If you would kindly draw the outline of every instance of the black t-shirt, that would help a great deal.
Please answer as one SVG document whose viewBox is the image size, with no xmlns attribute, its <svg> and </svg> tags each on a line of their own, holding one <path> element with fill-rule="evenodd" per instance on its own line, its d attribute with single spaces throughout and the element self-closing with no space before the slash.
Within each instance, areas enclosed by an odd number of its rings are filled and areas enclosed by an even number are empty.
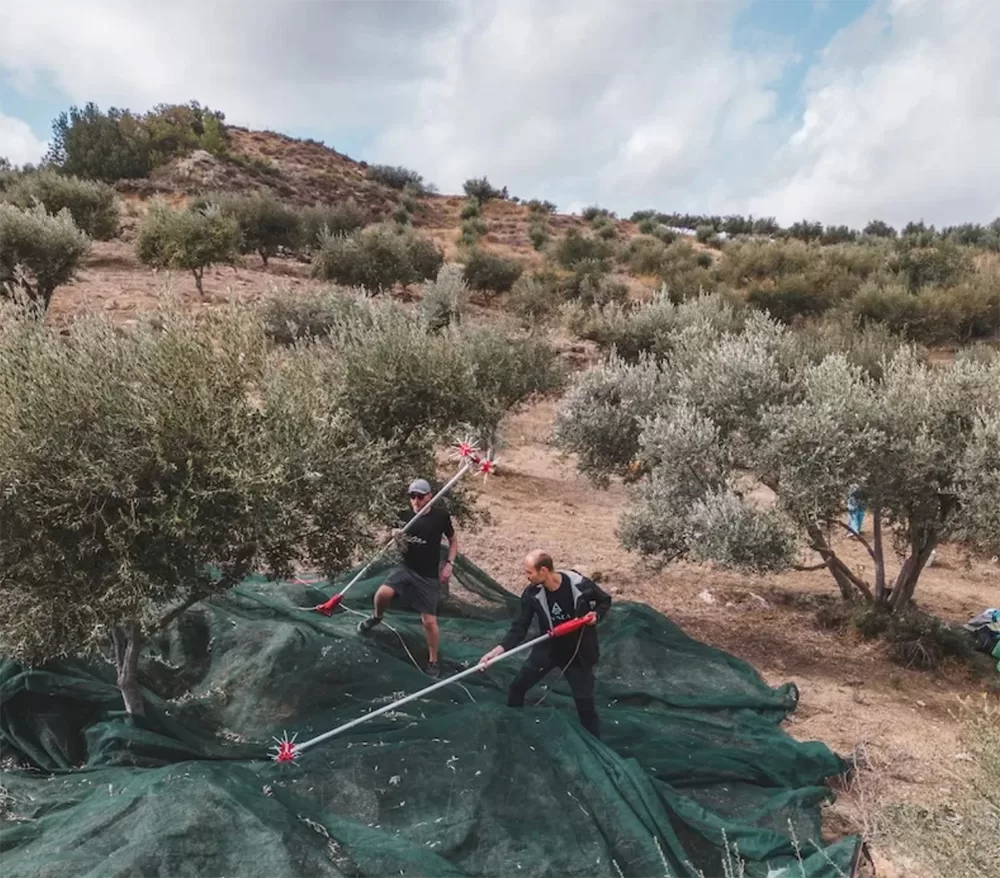
<svg viewBox="0 0 1000 878">
<path fill-rule="evenodd" d="M 575 609 L 569 577 L 562 573 L 560 587 L 554 591 L 543 588 L 544 597 L 547 601 L 553 626 L 557 625 L 575 617 Z"/>
<path fill-rule="evenodd" d="M 450 514 L 440 506 L 435 506 L 421 515 L 403 537 L 404 545 L 402 561 L 406 567 L 425 577 L 437 578 L 440 564 L 440 545 L 443 536 L 450 538 L 455 534 Z M 411 508 L 400 513 L 399 526 L 405 526 L 416 514 Z"/>
</svg>

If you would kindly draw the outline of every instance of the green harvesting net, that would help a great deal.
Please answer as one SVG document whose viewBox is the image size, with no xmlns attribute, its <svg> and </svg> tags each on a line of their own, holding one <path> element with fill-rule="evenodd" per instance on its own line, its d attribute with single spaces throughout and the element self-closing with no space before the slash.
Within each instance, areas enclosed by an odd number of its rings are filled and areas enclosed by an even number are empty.
<svg viewBox="0 0 1000 878">
<path fill-rule="evenodd" d="M 406 654 L 423 664 L 426 654 L 419 617 L 396 611 L 366 639 L 356 632 L 359 613 L 340 611 L 330 618 L 302 609 L 329 597 L 337 583 L 280 585 L 260 579 L 184 614 L 172 631 L 146 649 L 141 670 L 148 713 L 132 720 L 124 716 L 110 664 L 69 661 L 40 670 L 0 663 L 0 728 L 5 766 L 0 793 L 0 872 L 4 876 L 512 876 L 756 876 L 820 878 L 854 874 L 859 848 L 856 837 L 825 844 L 820 837 L 820 805 L 830 793 L 823 780 L 846 770 L 844 762 L 821 743 L 798 743 L 779 728 L 798 700 L 794 685 L 771 689 L 746 663 L 693 640 L 644 604 L 616 603 L 602 626 L 597 695 L 603 741 L 580 728 L 567 684 L 555 676 L 531 692 L 525 710 L 506 708 L 505 693 L 524 656 L 513 657 L 310 748 L 290 765 L 270 761 L 268 747 L 286 730 L 303 741 L 431 683 Z M 443 675 L 466 668 L 502 638 L 517 601 L 474 565 L 461 558 L 441 618 Z M 345 604 L 365 611 L 384 571 L 376 568 L 352 589 Z"/>
</svg>

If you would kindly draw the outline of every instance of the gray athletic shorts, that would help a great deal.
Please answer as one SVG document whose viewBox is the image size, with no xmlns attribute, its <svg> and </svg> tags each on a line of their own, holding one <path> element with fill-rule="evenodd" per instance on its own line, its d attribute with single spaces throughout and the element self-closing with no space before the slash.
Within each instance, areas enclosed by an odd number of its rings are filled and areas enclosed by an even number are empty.
<svg viewBox="0 0 1000 878">
<path fill-rule="evenodd" d="M 442 585 L 438 577 L 431 578 L 423 576 L 404 566 L 398 566 L 388 577 L 385 582 L 395 593 L 399 601 L 402 605 L 422 614 L 436 615 L 442 592 Z"/>
</svg>

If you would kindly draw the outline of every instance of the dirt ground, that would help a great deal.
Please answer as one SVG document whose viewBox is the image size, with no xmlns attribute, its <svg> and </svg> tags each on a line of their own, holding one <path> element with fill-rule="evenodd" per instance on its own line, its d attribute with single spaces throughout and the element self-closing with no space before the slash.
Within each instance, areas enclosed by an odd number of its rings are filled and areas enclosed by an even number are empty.
<svg viewBox="0 0 1000 878">
<path fill-rule="evenodd" d="M 788 732 L 801 740 L 821 740 L 843 756 L 859 753 L 879 772 L 879 800 L 929 805 L 947 800 L 966 763 L 951 714 L 957 698 L 983 691 L 965 670 L 953 666 L 933 673 L 906 669 L 887 661 L 881 645 L 817 627 L 815 616 L 820 600 L 837 592 L 826 571 L 755 577 L 736 574 L 704 565 L 674 564 L 659 571 L 623 549 L 614 533 L 627 496 L 624 487 L 613 484 L 607 491 L 594 488 L 547 442 L 557 404 L 546 400 L 511 418 L 504 427 L 505 448 L 498 454 L 500 471 L 477 490 L 494 521 L 477 532 L 461 534 L 461 550 L 508 588 L 518 592 L 523 586 L 521 560 L 533 546 L 548 549 L 557 561 L 598 577 L 614 597 L 649 603 L 694 636 L 752 663 L 771 685 L 793 680 L 801 691 L 800 707 L 787 724 Z M 994 562 L 966 564 L 953 548 L 945 546 L 923 577 L 916 596 L 921 607 L 951 621 L 962 622 L 1000 600 L 1000 571 Z M 830 833 L 865 832 L 878 804 L 870 783 L 839 791 L 838 801 L 826 811 L 826 828 Z M 840 540 L 836 548 L 857 568 L 863 567 L 863 548 Z M 896 871 L 875 851 L 880 875 L 909 875 L 918 873 Z"/>
</svg>

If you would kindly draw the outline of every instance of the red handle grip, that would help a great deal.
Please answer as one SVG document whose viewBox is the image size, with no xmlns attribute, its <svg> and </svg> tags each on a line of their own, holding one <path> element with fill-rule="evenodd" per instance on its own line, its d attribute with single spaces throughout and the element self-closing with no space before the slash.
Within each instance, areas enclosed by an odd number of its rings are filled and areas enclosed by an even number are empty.
<svg viewBox="0 0 1000 878">
<path fill-rule="evenodd" d="M 332 615 L 334 609 L 340 604 L 343 599 L 343 593 L 339 593 L 334 595 L 323 604 L 317 606 L 315 610 L 323 614 L 328 616 Z"/>
<path fill-rule="evenodd" d="M 584 616 L 566 621 L 555 626 L 550 632 L 550 636 L 557 637 L 570 633 L 590 623 L 596 619 L 596 613 L 592 611 Z"/>
</svg>

